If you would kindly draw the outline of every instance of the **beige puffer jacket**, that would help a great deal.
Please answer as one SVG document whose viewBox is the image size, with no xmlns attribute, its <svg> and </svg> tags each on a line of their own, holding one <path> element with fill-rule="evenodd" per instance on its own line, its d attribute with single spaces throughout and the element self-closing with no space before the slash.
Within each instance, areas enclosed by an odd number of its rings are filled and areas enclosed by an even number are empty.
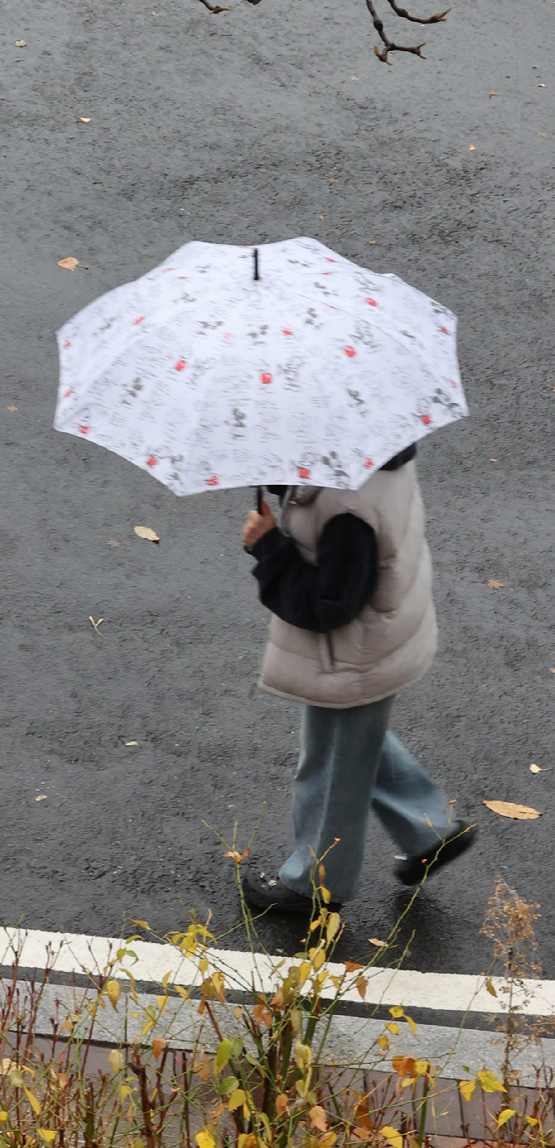
<svg viewBox="0 0 555 1148">
<path fill-rule="evenodd" d="M 281 529 L 294 538 L 307 561 L 316 562 L 318 538 L 326 523 L 337 514 L 352 513 L 370 525 L 376 533 L 380 575 L 377 589 L 370 602 L 352 622 L 325 635 L 295 627 L 272 614 L 268 640 L 258 684 L 264 690 L 292 700 L 325 707 L 346 708 L 371 703 L 394 694 L 414 682 L 430 667 L 436 648 L 437 634 L 432 592 L 431 560 L 425 537 L 424 510 L 414 461 L 396 470 L 379 470 L 357 491 L 342 491 L 325 488 L 289 488 L 283 503 Z"/>
</svg>

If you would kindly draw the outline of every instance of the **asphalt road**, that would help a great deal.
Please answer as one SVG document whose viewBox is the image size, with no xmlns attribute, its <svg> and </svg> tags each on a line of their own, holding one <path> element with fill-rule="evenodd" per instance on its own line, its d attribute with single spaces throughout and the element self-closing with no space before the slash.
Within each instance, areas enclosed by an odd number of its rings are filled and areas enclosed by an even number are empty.
<svg viewBox="0 0 555 1148">
<path fill-rule="evenodd" d="M 161 930 L 184 924 L 187 908 L 212 915 L 218 935 L 235 928 L 239 909 L 218 833 L 245 843 L 264 810 L 253 852 L 267 870 L 290 848 L 289 791 L 297 750 L 298 708 L 252 688 L 267 625 L 238 535 L 251 498 L 243 491 L 179 500 L 148 476 L 106 451 L 51 430 L 57 383 L 56 327 L 97 295 L 142 273 L 190 238 L 252 244 L 307 233 L 378 271 L 394 271 L 448 305 L 460 316 L 460 354 L 472 418 L 426 440 L 419 461 L 435 567 L 442 646 L 431 673 L 397 701 L 394 729 L 481 827 L 474 853 L 432 881 L 411 912 L 403 937 L 415 930 L 407 966 L 424 970 L 478 972 L 488 964 L 489 944 L 479 931 L 495 876 L 502 873 L 525 899 L 540 901 L 539 953 L 546 975 L 555 977 L 553 905 L 555 630 L 553 595 L 554 244 L 555 6 L 551 0 L 513 0 L 457 0 L 446 25 L 427 31 L 428 61 L 397 57 L 391 69 L 376 62 L 374 38 L 362 0 L 268 0 L 214 17 L 196 0 L 4 0 L 1 48 L 4 75 L 1 186 L 1 526 L 0 922 L 104 934 L 118 933 L 129 916 L 145 918 Z M 370 936 L 383 936 L 407 901 L 391 877 L 393 847 L 373 824 L 360 898 L 348 908 L 343 954 L 364 957 Z M 484 798 L 522 802 L 543 812 L 537 821 L 506 821 L 483 807 Z M 260 930 L 269 950 L 293 951 L 302 927 L 270 920 Z M 133 534 L 134 524 L 149 525 L 162 537 L 158 548 Z M 70 273 L 55 264 L 69 255 L 89 266 Z M 240 929 L 225 936 L 227 948 L 245 945 Z M 548 771 L 530 774 L 532 761 Z"/>
</svg>

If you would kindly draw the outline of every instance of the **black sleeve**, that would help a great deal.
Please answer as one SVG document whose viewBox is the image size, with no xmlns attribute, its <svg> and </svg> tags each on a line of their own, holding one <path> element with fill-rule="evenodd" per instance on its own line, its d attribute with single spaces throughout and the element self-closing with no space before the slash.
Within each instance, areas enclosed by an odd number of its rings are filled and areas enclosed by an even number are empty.
<svg viewBox="0 0 555 1148">
<path fill-rule="evenodd" d="M 347 624 L 355 618 L 370 599 L 377 585 L 379 572 L 377 546 L 374 532 L 370 526 L 355 516 L 347 513 L 333 517 L 325 526 L 319 540 L 316 565 L 306 561 L 292 538 L 286 536 L 276 527 L 261 538 L 251 550 L 258 563 L 253 572 L 259 583 L 260 599 L 267 608 L 291 625 L 321 633 L 326 633 Z"/>
</svg>

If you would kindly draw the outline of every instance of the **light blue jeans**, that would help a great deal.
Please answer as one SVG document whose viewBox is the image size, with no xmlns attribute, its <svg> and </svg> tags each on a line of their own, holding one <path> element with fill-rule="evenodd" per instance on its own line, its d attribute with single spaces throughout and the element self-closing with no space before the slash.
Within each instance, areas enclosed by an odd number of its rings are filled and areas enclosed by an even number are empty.
<svg viewBox="0 0 555 1148">
<path fill-rule="evenodd" d="M 302 714 L 299 763 L 293 789 L 293 811 L 295 850 L 282 867 L 279 875 L 286 886 L 300 894 L 312 896 L 312 875 L 316 860 L 329 850 L 324 862 L 326 872 L 325 883 L 334 901 L 346 902 L 356 897 L 363 860 L 368 818 L 372 808 L 402 853 L 419 856 L 454 831 L 452 807 L 443 791 L 431 780 L 417 761 L 387 729 L 394 697 L 373 704 L 344 709 L 305 706 Z"/>
</svg>

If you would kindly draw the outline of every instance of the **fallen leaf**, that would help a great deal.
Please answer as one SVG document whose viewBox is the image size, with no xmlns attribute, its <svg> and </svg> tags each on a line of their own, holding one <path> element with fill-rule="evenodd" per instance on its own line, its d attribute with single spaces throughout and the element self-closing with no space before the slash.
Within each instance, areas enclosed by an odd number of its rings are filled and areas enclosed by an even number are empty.
<svg viewBox="0 0 555 1148">
<path fill-rule="evenodd" d="M 474 145 L 470 145 L 469 150 L 472 151 L 476 150 L 475 146 Z"/>
<path fill-rule="evenodd" d="M 106 544 L 117 547 L 119 546 L 119 542 L 115 540 L 111 539 L 109 539 Z"/>
<path fill-rule="evenodd" d="M 490 458 L 490 461 L 495 462 L 499 461 L 495 458 Z"/>
<path fill-rule="evenodd" d="M 27 44 L 25 40 L 22 39 L 20 40 L 15 41 L 15 46 L 22 48 L 27 46 Z"/>
<path fill-rule="evenodd" d="M 351 75 L 351 80 L 355 81 L 359 81 L 359 77 L 358 77 L 354 75 L 352 77 Z"/>
<path fill-rule="evenodd" d="M 547 86 L 543 83 L 539 83 L 538 86 L 540 88 L 544 88 Z"/>
<path fill-rule="evenodd" d="M 124 1059 L 120 1049 L 113 1049 L 107 1058 L 113 1071 L 116 1074 L 122 1070 L 124 1066 Z"/>
<path fill-rule="evenodd" d="M 12 1071 L 17 1070 L 17 1064 L 9 1058 L 5 1057 L 0 1062 L 0 1075 L 9 1075 Z"/>
<path fill-rule="evenodd" d="M 550 672 L 553 673 L 555 673 L 555 667 L 551 668 L 550 667 Z"/>
<path fill-rule="evenodd" d="M 489 91 L 489 93 L 488 94 L 490 99 L 493 97 L 498 96 L 498 93 L 494 91 Z"/>
<path fill-rule="evenodd" d="M 39 795 L 35 798 L 36 802 L 40 803 L 44 802 L 47 798 L 47 794 L 43 794 Z"/>
<path fill-rule="evenodd" d="M 101 617 L 96 623 L 91 615 L 90 617 L 89 615 L 89 619 L 88 619 L 91 623 L 97 634 L 98 632 L 99 634 L 98 626 L 105 620 Z"/>
<path fill-rule="evenodd" d="M 501 589 L 504 585 L 502 582 L 494 579 L 487 579 L 486 584 L 489 588 L 496 589 Z"/>
<path fill-rule="evenodd" d="M 536 134 L 537 135 L 541 137 L 546 138 L 547 136 L 547 132 L 537 131 Z"/>
<path fill-rule="evenodd" d="M 325 217 L 324 215 L 320 215 L 320 220 L 324 221 Z"/>
<path fill-rule="evenodd" d="M 155 1059 L 158 1060 L 165 1047 L 167 1043 L 166 1039 L 162 1037 L 155 1037 L 152 1043 L 152 1046 Z"/>
<path fill-rule="evenodd" d="M 138 746 L 138 744 L 139 744 L 137 740 L 130 740 L 123 743 L 127 746 Z"/>
<path fill-rule="evenodd" d="M 383 941 L 376 938 L 369 938 L 369 943 L 377 947 L 382 947 L 386 945 L 388 943 L 385 941 Z"/>
<path fill-rule="evenodd" d="M 367 242 L 371 245 L 374 245 L 378 242 L 375 240 L 368 240 Z"/>
<path fill-rule="evenodd" d="M 535 819 L 541 815 L 539 811 L 527 806 L 515 803 L 500 801 L 483 801 L 483 804 L 493 811 L 501 816 L 509 818 L 522 820 Z"/>
<path fill-rule="evenodd" d="M 534 775 L 542 771 L 541 768 L 534 763 L 531 763 L 529 767 L 530 773 L 531 771 Z"/>
<path fill-rule="evenodd" d="M 72 271 L 76 269 L 79 264 L 79 261 L 73 257 L 68 257 L 58 261 L 57 265 L 65 269 Z"/>
<path fill-rule="evenodd" d="M 12 413 L 17 411 L 18 409 L 15 405 L 11 405 L 6 407 L 6 409 Z"/>
<path fill-rule="evenodd" d="M 139 525 L 134 527 L 134 532 L 140 537 L 158 544 L 160 540 L 159 536 L 149 527 Z"/>
<path fill-rule="evenodd" d="M 81 122 L 86 123 L 90 123 L 91 121 L 91 119 L 87 117 L 82 117 L 81 115 L 80 120 Z"/>
</svg>

